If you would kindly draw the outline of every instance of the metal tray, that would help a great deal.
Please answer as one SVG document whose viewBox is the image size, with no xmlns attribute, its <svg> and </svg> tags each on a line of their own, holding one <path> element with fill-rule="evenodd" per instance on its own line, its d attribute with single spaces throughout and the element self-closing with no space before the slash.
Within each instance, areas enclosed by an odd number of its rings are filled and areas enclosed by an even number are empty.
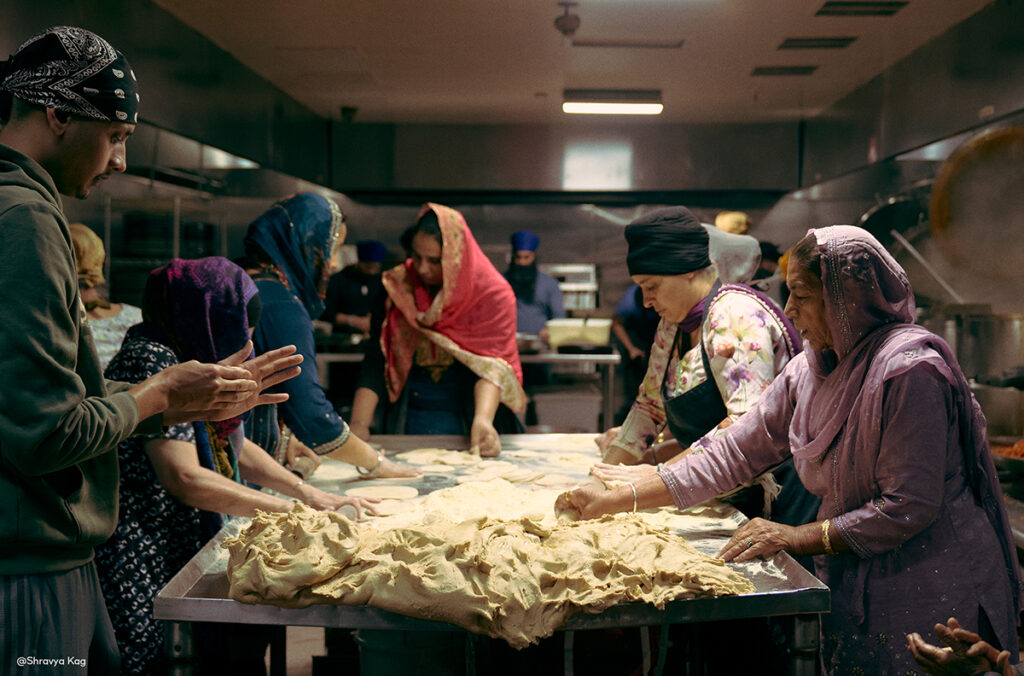
<svg viewBox="0 0 1024 676">
<path fill-rule="evenodd" d="M 225 538 L 237 534 L 247 523 L 248 519 L 233 519 L 162 589 L 154 601 L 154 616 L 161 620 L 199 621 L 400 630 L 462 630 L 447 623 L 410 617 L 367 606 L 319 605 L 296 609 L 244 604 L 228 599 L 227 552 L 219 545 Z M 701 622 L 764 616 L 813 614 L 828 612 L 830 606 L 829 589 L 786 554 L 782 553 L 770 560 L 771 566 L 759 562 L 734 565 L 751 579 L 757 591 L 739 596 L 690 599 L 671 602 L 662 611 L 649 604 L 632 603 L 615 606 L 597 614 L 580 613 L 569 618 L 562 629 L 584 629 L 637 626 L 665 623 Z M 545 435 L 507 435 L 501 437 L 503 449 L 560 452 L 582 452 L 594 446 L 592 434 L 549 434 Z M 379 436 L 373 438 L 388 450 L 397 451 L 423 447 L 466 448 L 469 440 L 461 437 L 425 436 Z M 728 537 L 728 533 L 716 531 L 679 532 L 700 551 L 715 556 Z M 453 475 L 448 474 L 421 478 L 418 485 L 422 494 L 454 483 Z M 746 520 L 736 511 L 735 519 Z"/>
</svg>

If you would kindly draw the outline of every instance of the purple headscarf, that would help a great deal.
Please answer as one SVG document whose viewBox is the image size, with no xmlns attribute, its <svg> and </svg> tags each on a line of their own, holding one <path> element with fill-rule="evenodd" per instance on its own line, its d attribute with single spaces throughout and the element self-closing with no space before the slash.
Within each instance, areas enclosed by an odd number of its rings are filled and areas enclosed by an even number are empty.
<svg viewBox="0 0 1024 676">
<path fill-rule="evenodd" d="M 258 313 L 258 292 L 254 282 L 241 267 L 222 257 L 210 257 L 196 260 L 174 259 L 169 263 L 152 271 L 147 281 L 143 302 L 143 323 L 130 328 L 125 341 L 135 338 L 156 342 L 171 348 L 180 361 L 195 360 L 206 363 L 220 361 L 241 349 L 249 339 L 249 312 Z M 197 452 L 201 466 L 238 481 L 237 445 L 241 443 L 240 428 L 247 414 L 215 422 L 199 421 L 194 423 Z M 215 533 L 220 524 L 220 515 L 204 512 L 204 526 Z"/>
<path fill-rule="evenodd" d="M 240 349 L 249 340 L 247 306 L 258 293 L 255 284 L 242 268 L 221 256 L 194 260 L 174 259 L 169 263 L 151 272 L 145 290 L 142 310 L 144 323 L 151 337 L 172 348 L 179 359 L 211 363 L 224 359 Z"/>
<path fill-rule="evenodd" d="M 836 226 L 813 230 L 820 254 L 825 316 L 835 344 L 835 350 L 804 350 L 814 380 L 803 390 L 789 432 L 792 453 L 798 462 L 814 462 L 841 437 L 840 443 L 858 448 L 877 449 L 881 446 L 884 383 L 923 362 L 930 364 L 951 385 L 955 398 L 967 482 L 1000 537 L 1012 589 L 1020 590 L 1013 540 L 987 440 L 985 417 L 975 399 L 951 349 L 942 339 L 913 323 L 915 306 L 912 289 L 904 270 L 869 232 L 854 226 Z M 837 501 L 840 505 L 858 502 L 853 496 L 873 493 L 871 487 L 859 485 L 870 477 L 851 477 L 850 485 L 839 483 Z M 1020 612 L 1020 598 L 1015 596 L 1015 611 Z"/>
</svg>

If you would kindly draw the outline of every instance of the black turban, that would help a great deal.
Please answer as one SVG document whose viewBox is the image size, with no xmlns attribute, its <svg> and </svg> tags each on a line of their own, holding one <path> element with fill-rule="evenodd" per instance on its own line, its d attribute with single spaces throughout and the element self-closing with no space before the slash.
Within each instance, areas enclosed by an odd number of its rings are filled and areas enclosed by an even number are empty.
<svg viewBox="0 0 1024 676">
<path fill-rule="evenodd" d="M 627 266 L 630 275 L 679 275 L 710 266 L 709 249 L 709 236 L 705 228 L 695 216 L 685 207 L 667 207 L 652 211 L 637 219 L 624 229 L 628 245 Z"/>
<path fill-rule="evenodd" d="M 101 37 L 83 28 L 58 26 L 46 30 L 24 42 L 6 63 L 0 63 L 0 90 L 32 104 L 53 108 L 88 119 L 136 124 L 139 99 L 135 76 L 123 55 Z"/>
</svg>

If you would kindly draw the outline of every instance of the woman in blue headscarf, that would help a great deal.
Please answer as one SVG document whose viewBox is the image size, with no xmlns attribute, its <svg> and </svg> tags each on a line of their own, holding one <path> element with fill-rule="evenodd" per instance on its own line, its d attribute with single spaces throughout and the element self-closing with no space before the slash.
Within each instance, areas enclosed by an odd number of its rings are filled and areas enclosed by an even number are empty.
<svg viewBox="0 0 1024 676">
<path fill-rule="evenodd" d="M 162 652 L 163 624 L 153 619 L 153 600 L 158 592 L 220 528 L 223 514 L 252 517 L 256 511 L 290 511 L 298 499 L 316 508 L 331 510 L 350 504 L 360 511 L 370 502 L 328 494 L 299 480 L 244 437 L 242 416 L 222 421 L 177 424 L 158 435 L 135 435 L 118 446 L 120 472 L 118 525 L 112 537 L 95 551 L 97 567 L 126 673 L 153 673 Z M 213 257 L 196 260 L 174 260 L 150 274 L 143 299 L 143 322 L 131 328 L 105 374 L 122 382 L 140 382 L 172 365 L 190 360 L 213 363 L 239 350 L 249 339 L 249 330 L 259 322 L 260 300 L 254 283 L 242 269 L 224 258 Z M 241 477 L 295 499 L 288 499 L 257 491 L 240 483 Z"/>
<path fill-rule="evenodd" d="M 316 364 L 312 319 L 323 315 L 325 295 L 335 249 L 344 240 L 345 228 L 341 210 L 333 200 L 311 193 L 300 193 L 278 202 L 250 224 L 245 240 L 246 252 L 259 269 L 253 276 L 259 290 L 263 308 L 263 318 L 254 335 L 254 342 L 260 354 L 284 345 L 295 345 L 307 364 Z M 394 463 L 353 434 L 328 400 L 320 384 L 316 368 L 308 368 L 282 388 L 291 396 L 283 405 L 261 407 L 254 410 L 252 424 L 248 426 L 250 438 L 284 462 L 296 439 L 318 456 L 329 455 L 335 459 L 354 464 L 365 477 L 416 476 L 419 471 L 399 463 Z"/>
</svg>

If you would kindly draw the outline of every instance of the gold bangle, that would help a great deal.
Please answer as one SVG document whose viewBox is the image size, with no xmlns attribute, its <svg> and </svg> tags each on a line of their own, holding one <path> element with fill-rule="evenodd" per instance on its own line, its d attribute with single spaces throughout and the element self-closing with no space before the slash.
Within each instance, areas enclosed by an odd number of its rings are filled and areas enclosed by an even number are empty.
<svg viewBox="0 0 1024 676">
<path fill-rule="evenodd" d="M 832 555 L 836 554 L 831 545 L 829 530 L 829 520 L 827 519 L 821 523 L 822 537 L 825 553 Z"/>
<path fill-rule="evenodd" d="M 629 485 L 632 491 L 633 499 L 633 507 L 632 511 L 635 513 L 638 508 L 638 496 L 636 488 L 634 484 L 630 483 Z"/>
</svg>

